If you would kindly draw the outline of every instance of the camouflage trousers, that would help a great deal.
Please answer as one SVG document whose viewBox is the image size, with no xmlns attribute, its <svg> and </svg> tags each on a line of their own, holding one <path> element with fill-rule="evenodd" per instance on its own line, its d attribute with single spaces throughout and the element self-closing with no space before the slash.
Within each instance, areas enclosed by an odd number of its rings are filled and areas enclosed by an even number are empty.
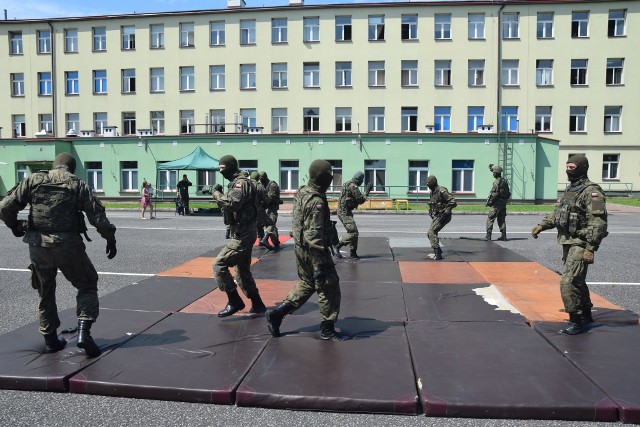
<svg viewBox="0 0 640 427">
<path fill-rule="evenodd" d="M 346 230 L 347 234 L 341 238 L 339 243 L 343 246 L 350 245 L 355 251 L 358 247 L 359 232 L 355 221 L 353 215 L 352 211 L 345 209 L 338 209 L 338 217 L 342 223 Z"/>
<path fill-rule="evenodd" d="M 289 293 L 284 301 L 290 303 L 295 309 L 299 308 L 317 291 L 319 309 L 322 321 L 337 321 L 338 316 L 340 309 L 341 295 L 339 282 L 339 278 L 330 254 L 327 251 L 326 262 L 323 267 L 327 274 L 327 279 L 321 284 L 315 284 L 313 279 L 314 273 L 314 269 L 312 260 L 307 249 L 296 244 L 295 248 L 296 262 L 300 281 Z"/>
<path fill-rule="evenodd" d="M 33 270 L 32 277 L 32 285 L 38 292 L 40 299 L 38 307 L 39 329 L 42 334 L 54 333 L 60 326 L 56 302 L 56 277 L 58 268 L 67 280 L 77 289 L 76 306 L 76 312 L 78 320 L 84 320 L 95 321 L 99 314 L 98 290 L 97 286 L 98 280 L 98 275 L 86 252 L 84 243 L 78 235 L 79 240 L 66 241 L 57 246 L 45 247 L 29 245 L 29 252 Z"/>
<path fill-rule="evenodd" d="M 251 298 L 258 296 L 259 292 L 254 279 L 250 270 L 252 249 L 256 236 L 255 231 L 241 240 L 234 238 L 229 239 L 227 244 L 218 254 L 212 265 L 213 274 L 220 290 L 227 293 L 235 291 L 239 287 L 246 297 Z M 235 267 L 233 278 L 232 276 L 229 267 Z"/>
<path fill-rule="evenodd" d="M 274 243 L 279 239 L 278 229 L 277 229 L 276 225 L 278 218 L 278 212 L 273 210 L 268 209 L 264 212 L 268 220 L 264 222 L 266 227 L 265 231 L 266 235 L 268 235 Z"/>
<path fill-rule="evenodd" d="M 433 219 L 430 227 L 428 231 L 428 237 L 432 248 L 434 249 L 440 247 L 439 239 L 438 234 L 441 229 L 452 220 L 452 214 L 441 214 Z"/>
<path fill-rule="evenodd" d="M 267 227 L 269 220 L 264 209 L 258 209 L 257 211 L 256 218 L 257 236 L 260 240 L 264 237 L 265 233 L 264 228 Z"/>
<path fill-rule="evenodd" d="M 500 230 L 502 233 L 506 233 L 506 205 L 493 205 L 490 209 L 486 223 L 486 229 L 487 233 L 491 233 L 493 229 L 494 223 L 496 219 Z"/>
<path fill-rule="evenodd" d="M 582 313 L 582 309 L 589 309 L 593 306 L 591 302 L 589 289 L 586 283 L 586 278 L 588 266 L 583 260 L 584 248 L 577 245 L 563 245 L 563 255 L 564 267 L 560 281 L 560 289 L 565 311 L 568 313 Z"/>
</svg>

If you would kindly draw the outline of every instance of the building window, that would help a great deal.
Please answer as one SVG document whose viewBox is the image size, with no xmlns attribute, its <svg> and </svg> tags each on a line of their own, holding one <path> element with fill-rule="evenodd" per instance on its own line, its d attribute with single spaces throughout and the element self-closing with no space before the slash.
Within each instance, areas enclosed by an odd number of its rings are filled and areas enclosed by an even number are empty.
<svg viewBox="0 0 640 427">
<path fill-rule="evenodd" d="M 121 173 L 121 191 L 138 191 L 138 168 L 137 161 L 120 161 Z"/>
<path fill-rule="evenodd" d="M 53 131 L 53 118 L 52 114 L 40 114 L 39 117 L 39 130 L 44 131 L 49 134 L 54 132 Z"/>
<path fill-rule="evenodd" d="M 65 93 L 68 95 L 79 95 L 79 80 L 78 71 L 69 71 L 65 73 Z"/>
<path fill-rule="evenodd" d="M 78 33 L 77 29 L 64 29 L 65 47 L 65 53 L 74 53 L 78 52 Z"/>
<path fill-rule="evenodd" d="M 136 112 L 122 112 L 123 131 L 123 135 L 135 135 L 136 131 Z"/>
<path fill-rule="evenodd" d="M 503 13 L 502 18 L 502 39 L 515 39 L 519 38 L 519 13 Z"/>
<path fill-rule="evenodd" d="M 303 17 L 303 42 L 317 42 L 320 40 L 319 37 L 320 26 L 319 25 L 319 17 Z"/>
<path fill-rule="evenodd" d="M 473 160 L 452 160 L 452 193 L 473 193 L 473 184 L 474 162 Z"/>
<path fill-rule="evenodd" d="M 305 108 L 303 115 L 303 132 L 319 132 L 319 108 Z"/>
<path fill-rule="evenodd" d="M 472 40 L 485 39 L 485 13 L 468 13 L 468 39 Z"/>
<path fill-rule="evenodd" d="M 187 22 L 185 23 L 179 23 L 180 31 L 180 42 L 179 47 L 195 47 L 194 32 L 194 22 Z"/>
<path fill-rule="evenodd" d="M 165 118 L 164 111 L 150 111 L 150 119 L 151 127 L 153 134 L 165 134 Z"/>
<path fill-rule="evenodd" d="M 624 59 L 620 58 L 607 58 L 606 81 L 606 85 L 619 85 L 623 84 L 623 71 Z"/>
<path fill-rule="evenodd" d="M 135 50 L 135 26 L 121 26 L 121 50 Z"/>
<path fill-rule="evenodd" d="M 25 115 L 21 114 L 12 115 L 12 119 L 13 137 L 26 137 L 26 128 Z"/>
<path fill-rule="evenodd" d="M 164 49 L 164 24 L 152 24 L 150 27 L 150 49 Z"/>
<path fill-rule="evenodd" d="M 553 83 L 553 59 L 549 60 L 536 60 L 536 86 L 551 86 Z"/>
<path fill-rule="evenodd" d="M 381 87 L 385 86 L 385 61 L 369 61 L 368 66 L 368 83 L 369 87 Z"/>
<path fill-rule="evenodd" d="M 401 128 L 402 132 L 417 132 L 418 128 L 418 107 L 401 107 Z"/>
<path fill-rule="evenodd" d="M 108 121 L 107 119 L 108 117 L 106 112 L 96 112 L 98 113 L 94 113 L 94 128 L 97 135 L 104 135 L 104 130 L 108 125 Z"/>
<path fill-rule="evenodd" d="M 418 40 L 418 19 L 417 15 L 402 15 L 401 20 L 401 40 Z"/>
<path fill-rule="evenodd" d="M 401 63 L 401 86 L 405 87 L 418 86 L 418 60 L 402 60 Z"/>
<path fill-rule="evenodd" d="M 352 87 L 352 62 L 336 62 L 336 87 Z"/>
<path fill-rule="evenodd" d="M 40 54 L 47 54 L 51 53 L 51 32 L 48 30 L 38 30 L 37 33 L 38 45 L 37 52 Z"/>
<path fill-rule="evenodd" d="M 180 113 L 180 134 L 190 134 L 195 132 L 195 127 L 194 110 L 180 110 L 179 115 Z"/>
<path fill-rule="evenodd" d="M 434 109 L 434 116 L 435 130 L 441 132 L 451 132 L 451 106 L 435 106 Z"/>
<path fill-rule="evenodd" d="M 93 51 L 107 51 L 106 27 L 92 27 L 93 39 Z"/>
<path fill-rule="evenodd" d="M 9 32 L 10 54 L 13 55 L 23 55 L 23 48 L 22 31 L 13 31 Z"/>
<path fill-rule="evenodd" d="M 621 132 L 621 116 L 622 106 L 604 106 L 604 133 L 616 133 Z"/>
<path fill-rule="evenodd" d="M 571 32 L 572 38 L 583 38 L 588 37 L 589 12 L 583 11 L 574 11 L 572 13 Z"/>
<path fill-rule="evenodd" d="M 282 191 L 288 192 L 292 192 L 298 190 L 299 186 L 299 162 L 295 160 L 290 161 L 280 160 L 280 186 Z"/>
<path fill-rule="evenodd" d="M 226 41 L 225 40 L 225 21 L 214 21 L 210 23 L 210 46 L 224 46 Z"/>
<path fill-rule="evenodd" d="M 240 64 L 240 88 L 244 90 L 251 89 L 256 89 L 256 64 Z"/>
<path fill-rule="evenodd" d="M 427 181 L 429 174 L 429 160 L 409 160 L 409 179 L 408 181 L 409 185 L 408 192 L 413 193 L 424 193 L 428 192 Z"/>
<path fill-rule="evenodd" d="M 502 108 L 501 121 L 501 128 L 500 126 L 502 132 L 518 132 L 518 107 L 514 106 L 506 106 Z"/>
<path fill-rule="evenodd" d="M 610 180 L 619 179 L 619 172 L 618 174 L 619 166 L 619 154 L 603 154 L 602 179 L 605 180 Z"/>
<path fill-rule="evenodd" d="M 484 78 L 485 60 L 468 60 L 468 86 L 484 86 Z"/>
<path fill-rule="evenodd" d="M 504 86 L 517 86 L 519 83 L 519 60 L 503 60 L 502 63 L 501 84 Z"/>
<path fill-rule="evenodd" d="M 210 111 L 210 125 L 211 123 L 210 131 L 213 133 L 225 133 L 225 109 L 214 109 Z"/>
<path fill-rule="evenodd" d="M 288 87 L 287 78 L 287 63 L 274 63 L 271 65 L 272 71 L 272 88 L 277 89 L 282 89 Z"/>
<path fill-rule="evenodd" d="M 193 66 L 188 66 L 186 67 L 179 67 L 180 85 L 180 91 L 195 91 L 195 70 Z"/>
<path fill-rule="evenodd" d="M 625 28 L 626 10 L 609 10 L 608 27 L 608 37 L 621 37 L 625 35 Z"/>
<path fill-rule="evenodd" d="M 136 89 L 136 84 L 135 69 L 124 69 L 121 71 L 122 81 L 122 93 L 135 93 Z"/>
<path fill-rule="evenodd" d="M 225 65 L 214 65 L 210 67 L 210 90 L 225 90 Z"/>
<path fill-rule="evenodd" d="M 537 106 L 535 110 L 535 132 L 552 132 L 552 106 Z"/>
<path fill-rule="evenodd" d="M 303 68 L 304 79 L 303 83 L 305 88 L 315 88 L 319 87 L 320 70 L 320 66 L 318 62 L 314 63 L 304 63 Z"/>
<path fill-rule="evenodd" d="M 28 177 L 29 173 L 27 166 L 22 164 L 17 164 L 16 166 L 16 170 L 17 182 L 20 182 Z"/>
<path fill-rule="evenodd" d="M 336 16 L 335 20 L 336 24 L 336 41 L 352 41 L 352 29 L 351 16 Z"/>
<path fill-rule="evenodd" d="M 385 128 L 385 107 L 368 107 L 368 132 L 384 132 Z"/>
<path fill-rule="evenodd" d="M 242 159 L 238 160 L 238 169 L 242 171 L 246 171 L 250 173 L 254 171 L 258 171 L 258 160 L 251 160 Z"/>
<path fill-rule="evenodd" d="M 570 106 L 570 123 L 569 128 L 570 132 L 586 132 L 586 120 L 587 106 Z"/>
<path fill-rule="evenodd" d="M 467 108 L 468 112 L 468 121 L 467 130 L 470 132 L 476 132 L 480 126 L 484 124 L 484 107 L 480 106 L 470 106 Z"/>
<path fill-rule="evenodd" d="M 150 92 L 154 93 L 159 92 L 165 92 L 164 73 L 164 68 L 161 67 L 157 68 L 150 68 Z"/>
<path fill-rule="evenodd" d="M 211 170 L 197 170 L 197 180 L 196 182 L 197 188 L 201 190 L 205 186 L 211 186 L 216 184 L 215 171 Z M 244 170 L 246 169 L 241 169 Z"/>
<path fill-rule="evenodd" d="M 51 72 L 39 72 L 38 75 L 38 95 L 44 96 L 48 96 L 52 95 L 52 87 Z"/>
<path fill-rule="evenodd" d="M 107 70 L 93 70 L 93 88 L 94 94 L 98 94 L 107 93 Z"/>
<path fill-rule="evenodd" d="M 384 16 L 377 15 L 379 16 L 368 16 L 368 41 L 381 41 L 385 39 L 384 31 L 385 29 L 385 22 Z"/>
<path fill-rule="evenodd" d="M 177 184 L 178 170 L 159 170 L 158 173 L 158 178 L 157 189 L 163 191 L 171 192 L 177 190 Z"/>
<path fill-rule="evenodd" d="M 341 192 L 342 188 L 342 178 L 343 174 L 342 167 L 342 160 L 327 160 L 330 165 L 331 165 L 333 177 L 332 182 L 330 186 L 327 191 L 331 193 L 337 193 Z"/>
<path fill-rule="evenodd" d="M 435 60 L 434 64 L 435 68 L 435 86 L 451 86 L 451 60 Z"/>
<path fill-rule="evenodd" d="M 288 25 L 287 18 L 272 18 L 272 43 L 276 44 L 281 43 L 285 43 L 288 41 L 287 26 Z"/>
<path fill-rule="evenodd" d="M 272 108 L 272 133 L 283 133 L 288 131 L 287 120 L 287 108 Z"/>
<path fill-rule="evenodd" d="M 10 77 L 11 81 L 11 96 L 25 96 L 25 92 L 24 73 L 11 73 Z"/>
<path fill-rule="evenodd" d="M 571 59 L 571 85 L 587 85 L 587 75 L 588 59 Z"/>
<path fill-rule="evenodd" d="M 372 191 L 377 192 L 385 192 L 386 172 L 386 160 L 365 160 L 365 184 L 373 183 Z"/>
<path fill-rule="evenodd" d="M 451 14 L 435 14 L 435 20 L 434 37 L 436 40 L 451 39 Z"/>
<path fill-rule="evenodd" d="M 554 14 L 551 12 L 539 12 L 537 15 L 537 38 L 542 39 L 553 38 L 553 20 Z"/>
<path fill-rule="evenodd" d="M 103 191 L 103 187 L 102 178 L 103 174 L 102 169 L 102 162 L 98 161 L 94 162 L 86 162 L 85 166 L 86 172 L 86 181 L 89 186 L 94 192 L 99 191 Z"/>
<path fill-rule="evenodd" d="M 352 107 L 336 107 L 335 111 L 336 117 L 336 132 L 351 132 L 352 128 L 351 122 L 352 122 Z"/>
<path fill-rule="evenodd" d="M 255 44 L 256 42 L 256 20 L 240 20 L 240 42 L 242 45 Z"/>
<path fill-rule="evenodd" d="M 253 128 L 257 126 L 256 111 L 255 109 L 240 109 L 240 113 L 242 120 L 243 132 L 249 128 Z"/>
</svg>

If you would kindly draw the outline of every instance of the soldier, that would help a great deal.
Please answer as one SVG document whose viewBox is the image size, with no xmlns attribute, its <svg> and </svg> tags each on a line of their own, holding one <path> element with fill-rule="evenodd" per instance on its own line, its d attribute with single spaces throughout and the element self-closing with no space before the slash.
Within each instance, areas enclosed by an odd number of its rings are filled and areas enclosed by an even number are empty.
<svg viewBox="0 0 640 427">
<path fill-rule="evenodd" d="M 600 186 L 590 181 L 587 175 L 589 165 L 588 160 L 583 154 L 570 156 L 566 164 L 566 171 L 570 184 L 566 189 L 564 195 L 556 205 L 554 212 L 545 216 L 541 223 L 532 228 L 532 236 L 537 239 L 539 233 L 545 230 L 556 228 L 558 241 L 563 247 L 563 256 L 564 268 L 560 281 L 560 289 L 565 311 L 569 314 L 569 327 L 558 331 L 560 334 L 574 335 L 586 332 L 589 324 L 593 322 L 591 311 L 592 305 L 586 279 L 588 265 L 594 263 L 594 252 L 598 250 L 601 240 L 608 235 L 606 201 L 604 193 Z"/>
<path fill-rule="evenodd" d="M 361 193 L 358 187 L 364 182 L 364 172 L 357 171 L 351 180 L 347 181 L 343 186 L 339 200 L 338 209 L 338 217 L 347 231 L 347 235 L 343 237 L 333 249 L 334 254 L 338 258 L 342 258 L 340 248 L 347 245 L 351 245 L 350 254 L 350 258 L 355 259 L 359 259 L 357 251 L 359 232 L 353 216 L 353 210 L 366 201 L 373 186 L 373 183 L 369 183 L 365 190 L 365 194 Z"/>
<path fill-rule="evenodd" d="M 261 242 L 264 236 L 265 218 L 266 215 L 264 209 L 262 202 L 263 198 L 264 189 L 262 185 L 259 180 L 259 175 L 258 171 L 252 171 L 250 175 L 251 180 L 250 183 L 254 184 L 256 192 L 256 217 L 257 237 Z"/>
<path fill-rule="evenodd" d="M 107 220 L 104 208 L 87 184 L 75 176 L 76 160 L 71 154 L 64 152 L 55 157 L 51 171 L 40 171 L 29 176 L 12 189 L 0 203 L 0 218 L 10 228 L 16 237 L 23 237 L 23 241 L 29 244 L 32 276 L 32 285 L 38 292 L 40 300 L 38 305 L 39 329 L 44 338 L 46 353 L 53 353 L 65 348 L 66 340 L 57 336 L 57 329 L 60 325 L 55 296 L 57 270 L 59 269 L 77 290 L 77 308 L 78 328 L 77 345 L 90 357 L 96 357 L 102 353 L 89 332 L 99 313 L 98 290 L 97 291 L 98 275 L 86 252 L 81 233 L 86 234 L 83 212 L 102 237 L 107 240 L 106 251 L 108 259 L 114 258 L 117 254 L 115 235 L 116 227 Z M 18 213 L 30 203 L 28 220 L 17 220 Z"/>
<path fill-rule="evenodd" d="M 325 194 L 333 179 L 331 165 L 326 160 L 314 160 L 309 167 L 309 184 L 301 187 L 294 199 L 292 234 L 295 244 L 296 260 L 300 281 L 289 293 L 282 304 L 275 308 L 267 310 L 266 317 L 269 330 L 274 337 L 280 337 L 280 327 L 284 316 L 301 307 L 313 293 L 317 292 L 321 318 L 321 340 L 342 341 L 350 339 L 336 331 L 334 326 L 339 314 L 341 296 L 338 276 L 330 252 L 332 223 Z"/>
<path fill-rule="evenodd" d="M 177 194 L 182 202 L 184 209 L 184 215 L 190 215 L 189 204 L 189 192 L 188 187 L 193 185 L 188 179 L 187 175 L 183 173 L 183 179 L 177 183 Z"/>
<path fill-rule="evenodd" d="M 237 291 L 237 285 L 252 302 L 250 313 L 263 313 L 266 309 L 250 270 L 252 248 L 257 236 L 256 227 L 255 188 L 249 181 L 248 174 L 244 174 L 239 171 L 236 158 L 230 155 L 224 155 L 219 162 L 220 173 L 229 181 L 227 193 L 223 194 L 221 184 L 214 186 L 212 193 L 225 215 L 225 220 L 230 226 L 230 238 L 225 247 L 221 250 L 213 264 L 213 271 L 220 290 L 226 292 L 228 297 L 228 304 L 218 313 L 218 317 L 227 317 L 245 308 L 245 304 Z M 229 271 L 230 266 L 235 266 L 235 278 Z M 207 187 L 203 192 L 210 192 Z"/>
<path fill-rule="evenodd" d="M 501 175 L 503 171 L 503 167 L 496 165 L 489 165 L 495 179 L 487 201 L 486 206 L 491 208 L 486 223 L 486 236 L 484 240 L 491 241 L 491 238 L 494 222 L 496 218 L 501 232 L 501 237 L 497 239 L 503 241 L 507 241 L 506 232 L 506 205 L 511 195 L 508 182 Z"/>
<path fill-rule="evenodd" d="M 456 201 L 446 188 L 437 184 L 437 179 L 434 175 L 427 178 L 427 185 L 430 190 L 429 215 L 433 219 L 430 227 L 428 231 L 428 236 L 435 255 L 435 260 L 442 260 L 443 258 L 439 242 L 438 233 L 443 227 L 451 221 L 452 215 L 452 209 L 458 205 Z"/>
<path fill-rule="evenodd" d="M 274 249 L 278 250 L 280 245 L 278 231 L 276 226 L 278 217 L 278 210 L 281 202 L 280 195 L 280 188 L 276 182 L 269 179 L 267 173 L 263 171 L 260 171 L 258 177 L 259 181 L 264 190 L 262 194 L 262 204 L 264 208 L 266 217 L 267 217 L 265 234 L 261 241 L 262 245 L 269 247 L 269 240 L 270 238 Z"/>
</svg>

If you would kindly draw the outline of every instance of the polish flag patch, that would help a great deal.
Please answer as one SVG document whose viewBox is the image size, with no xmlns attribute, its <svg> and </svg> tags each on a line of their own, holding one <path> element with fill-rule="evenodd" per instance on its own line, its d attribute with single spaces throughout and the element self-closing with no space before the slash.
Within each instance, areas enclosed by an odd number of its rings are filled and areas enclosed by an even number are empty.
<svg viewBox="0 0 640 427">
<path fill-rule="evenodd" d="M 599 193 L 595 192 L 591 193 L 591 196 L 594 197 L 598 197 L 599 195 Z"/>
<path fill-rule="evenodd" d="M 323 208 L 323 204 L 321 203 L 317 203 L 316 206 L 317 209 L 321 209 Z"/>
<path fill-rule="evenodd" d="M 237 188 L 241 188 L 243 186 L 239 183 L 238 183 L 234 186 Z"/>
</svg>

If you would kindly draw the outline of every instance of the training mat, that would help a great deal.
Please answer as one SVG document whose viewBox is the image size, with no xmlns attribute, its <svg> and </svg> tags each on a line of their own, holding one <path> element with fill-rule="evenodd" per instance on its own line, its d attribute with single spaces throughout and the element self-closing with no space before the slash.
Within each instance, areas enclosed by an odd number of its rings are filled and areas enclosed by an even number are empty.
<svg viewBox="0 0 640 427">
<path fill-rule="evenodd" d="M 264 346 L 270 336 L 264 318 L 237 318 L 221 320 L 216 317 L 199 314 L 174 313 L 95 364 L 69 379 L 70 392 L 114 396 L 223 404 L 232 404 L 237 386 Z"/>
<path fill-rule="evenodd" d="M 607 325 L 595 323 L 588 333 L 572 336 L 557 334 L 558 330 L 567 327 L 567 323 L 543 322 L 534 322 L 533 327 L 541 335 L 590 379 L 602 389 L 618 405 L 620 421 L 627 423 L 640 423 L 640 372 L 637 359 L 640 352 L 640 327 L 636 325 L 614 324 Z"/>
<path fill-rule="evenodd" d="M 529 261 L 527 258 L 501 246 L 493 242 L 480 240 L 460 239 L 447 239 L 448 250 L 453 252 L 462 258 L 462 260 L 469 262 L 520 262 Z"/>
<path fill-rule="evenodd" d="M 504 322 L 464 322 L 418 321 L 407 324 L 406 328 L 425 416 L 489 418 L 548 419 L 587 421 L 617 421 L 617 406 L 608 397 L 574 366 L 528 326 L 522 323 Z"/>
<path fill-rule="evenodd" d="M 0 336 L 0 388 L 23 390 L 54 391 L 63 391 L 67 389 L 68 378 L 90 365 L 98 362 L 108 355 L 110 350 L 114 349 L 163 318 L 167 315 L 161 312 L 146 312 L 102 309 L 96 323 L 92 324 L 91 335 L 104 354 L 97 358 L 87 358 L 84 350 L 76 347 L 76 332 L 61 334 L 62 329 L 76 328 L 77 324 L 75 307 L 59 313 L 62 327 L 58 329 L 59 335 L 67 340 L 67 346 L 58 352 L 50 354 L 44 353 L 44 340 L 38 330 L 37 322 L 22 327 Z"/>
<path fill-rule="evenodd" d="M 402 325 L 392 323 L 380 329 L 380 322 L 357 319 L 345 319 L 338 322 L 338 328 L 356 335 L 354 339 L 344 342 L 333 342 L 320 340 L 317 333 L 305 333 L 289 334 L 272 339 L 242 382 L 236 394 L 236 405 L 270 408 L 346 412 L 416 414 L 418 409 L 416 388 L 412 371 L 409 350 Z M 288 316 L 283 323 L 283 332 L 293 329 L 306 330 L 310 320 L 304 316 Z"/>
<path fill-rule="evenodd" d="M 388 238 L 380 237 L 358 237 L 358 245 L 357 252 L 361 262 L 372 261 L 378 261 L 382 260 L 391 261 L 393 260 L 393 255 L 390 247 Z M 350 246 L 343 246 L 340 251 L 344 258 L 348 258 L 350 253 Z"/>
<path fill-rule="evenodd" d="M 484 284 L 489 282 L 485 279 L 472 267 L 468 263 L 460 262 L 451 262 L 445 260 L 437 262 L 403 261 L 398 261 L 403 283 L 427 283 L 434 284 L 438 283 L 447 284 L 465 283 L 470 284 Z"/>
<path fill-rule="evenodd" d="M 500 295 L 496 288 L 487 284 L 478 284 L 474 285 L 466 284 L 411 284 L 402 286 L 409 320 L 458 321 L 494 321 L 525 322 L 525 318 L 515 310 L 513 306 Z"/>
<path fill-rule="evenodd" d="M 424 247 L 392 247 L 393 256 L 395 261 L 415 261 L 442 262 L 442 260 L 434 261 L 434 250 L 429 245 L 428 241 Z M 451 250 L 448 245 L 449 240 L 441 239 L 441 247 L 443 254 L 442 254 L 445 261 L 454 262 L 460 262 L 464 260 L 456 253 Z"/>
<path fill-rule="evenodd" d="M 348 282 L 371 283 L 400 283 L 401 279 L 400 269 L 397 262 L 381 260 L 374 262 L 372 258 L 366 261 L 344 258 L 335 260 L 335 266 L 341 283 Z"/>
</svg>

